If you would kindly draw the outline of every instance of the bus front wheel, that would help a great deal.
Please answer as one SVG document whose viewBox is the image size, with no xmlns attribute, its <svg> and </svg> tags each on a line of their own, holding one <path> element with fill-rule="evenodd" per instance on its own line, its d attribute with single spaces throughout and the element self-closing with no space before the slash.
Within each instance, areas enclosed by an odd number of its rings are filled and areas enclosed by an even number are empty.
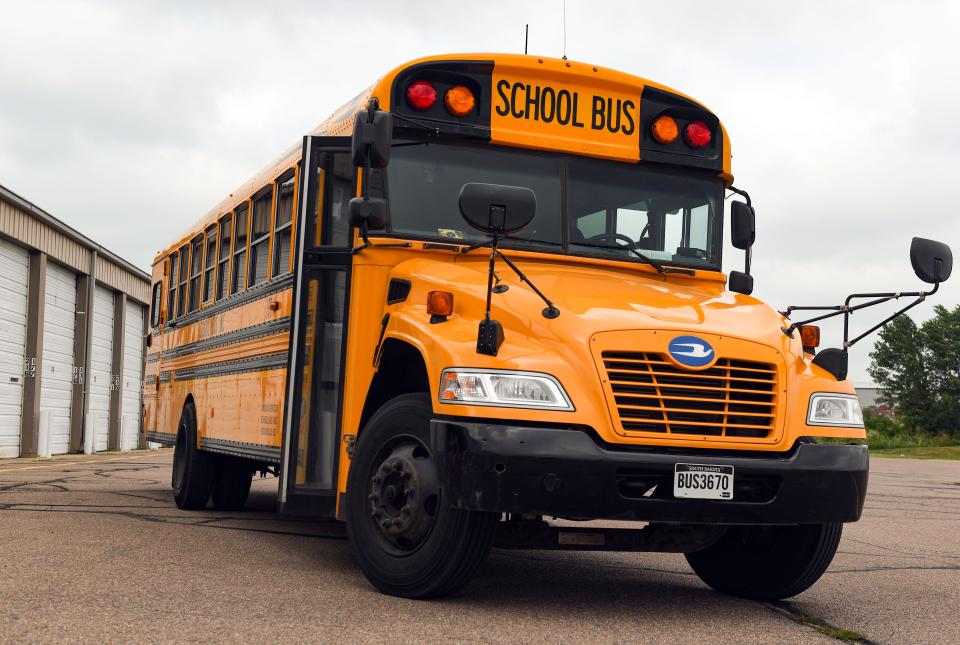
<svg viewBox="0 0 960 645">
<path fill-rule="evenodd" d="M 374 586 L 386 594 L 410 598 L 429 598 L 450 595 L 466 585 L 490 550 L 499 515 L 456 509 L 446 503 L 429 441 L 429 423 L 432 412 L 429 396 L 421 394 L 406 394 L 390 400 L 374 414 L 361 433 L 353 456 L 348 480 L 346 508 L 348 534 L 362 571 Z"/>
<path fill-rule="evenodd" d="M 701 580 L 719 592 L 756 600 L 780 600 L 799 594 L 815 583 L 827 569 L 837 551 L 842 531 L 841 522 L 815 525 L 765 526 L 731 526 L 719 540 L 703 550 L 686 554 L 686 559 Z"/>
<path fill-rule="evenodd" d="M 205 508 L 211 493 L 213 482 L 213 465 L 211 455 L 199 449 L 197 435 L 196 412 L 193 402 L 188 402 L 184 407 L 178 429 L 173 459 L 172 478 L 172 485 L 175 501 L 178 507 L 185 510 L 197 510 Z"/>
<path fill-rule="evenodd" d="M 247 501 L 256 467 L 254 462 L 246 459 L 223 455 L 219 455 L 212 490 L 212 499 L 214 507 L 221 511 L 238 511 L 243 509 Z"/>
</svg>

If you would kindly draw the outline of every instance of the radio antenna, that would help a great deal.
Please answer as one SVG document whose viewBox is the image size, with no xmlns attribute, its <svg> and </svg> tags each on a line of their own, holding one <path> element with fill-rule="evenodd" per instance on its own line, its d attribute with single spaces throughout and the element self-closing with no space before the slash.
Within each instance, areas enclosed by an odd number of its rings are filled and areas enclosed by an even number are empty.
<svg viewBox="0 0 960 645">
<path fill-rule="evenodd" d="M 524 54 L 527 55 L 528 53 L 529 29 L 529 24 L 528 22 L 525 26 L 525 41 Z"/>
<path fill-rule="evenodd" d="M 566 0 L 562 0 L 563 11 L 562 15 L 563 29 L 563 52 L 562 59 L 567 61 L 567 56 L 566 54 L 567 50 L 566 27 Z"/>
</svg>

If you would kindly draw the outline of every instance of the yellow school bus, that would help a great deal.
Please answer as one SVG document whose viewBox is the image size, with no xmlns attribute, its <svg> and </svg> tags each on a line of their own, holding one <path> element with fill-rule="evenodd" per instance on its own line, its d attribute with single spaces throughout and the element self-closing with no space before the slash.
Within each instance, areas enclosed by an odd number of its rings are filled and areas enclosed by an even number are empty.
<svg viewBox="0 0 960 645">
<path fill-rule="evenodd" d="M 491 547 L 683 552 L 698 576 L 718 591 L 755 598 L 788 598 L 814 583 L 833 559 L 844 523 L 859 519 L 867 487 L 867 447 L 842 442 L 866 438 L 858 402 L 846 372 L 846 348 L 818 350 L 818 327 L 797 323 L 753 297 L 748 255 L 755 236 L 755 213 L 746 192 L 733 186 L 730 139 L 719 119 L 701 103 L 662 84 L 586 63 L 524 55 L 466 54 L 423 58 L 393 69 L 211 210 L 155 258 L 144 414 L 145 439 L 175 446 L 172 481 L 176 503 L 184 509 L 242 509 L 256 471 L 277 474 L 279 510 L 344 520 L 360 566 L 372 584 L 385 593 L 422 599 L 452 593 L 466 584 Z M 935 284 L 949 277 L 952 259 L 943 244 L 917 239 L 911 254 L 917 274 Z M 725 203 L 730 203 L 731 239 L 745 254 L 746 271 L 721 272 Z M 811 321 L 860 308 L 848 301 Z"/>
</svg>

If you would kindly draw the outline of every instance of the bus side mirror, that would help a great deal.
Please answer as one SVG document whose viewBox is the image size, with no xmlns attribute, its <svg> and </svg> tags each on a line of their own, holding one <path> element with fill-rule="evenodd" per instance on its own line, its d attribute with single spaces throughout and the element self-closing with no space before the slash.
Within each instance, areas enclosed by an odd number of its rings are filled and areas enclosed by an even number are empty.
<svg viewBox="0 0 960 645">
<path fill-rule="evenodd" d="M 362 111 L 356 115 L 351 143 L 351 153 L 353 165 L 359 167 L 365 167 L 367 162 L 367 155 L 369 154 L 370 167 L 375 168 L 383 168 L 388 165 L 392 141 L 392 116 L 386 112 L 371 109 Z"/>
<path fill-rule="evenodd" d="M 387 219 L 387 203 L 385 199 L 381 198 L 371 198 L 355 197 L 349 201 L 349 217 L 350 225 L 365 231 L 372 229 L 381 229 L 385 227 Z"/>
<path fill-rule="evenodd" d="M 946 281 L 950 277 L 952 270 L 952 252 L 948 245 L 937 241 L 914 237 L 912 241 L 910 251 L 911 263 L 918 278 L 927 283 L 936 284 Z"/>
<path fill-rule="evenodd" d="M 525 228 L 533 220 L 536 210 L 536 195 L 531 189 L 522 187 L 481 183 L 467 183 L 462 188 L 459 195 L 459 208 L 464 219 L 474 228 L 495 236 L 500 236 L 515 233 Z"/>
<path fill-rule="evenodd" d="M 736 201 L 731 204 L 731 242 L 734 247 L 743 250 L 751 248 L 755 241 L 755 212 L 752 207 L 743 202 Z"/>
<path fill-rule="evenodd" d="M 728 278 L 728 286 L 729 290 L 747 295 L 751 295 L 754 287 L 753 275 L 738 271 L 730 271 Z"/>
</svg>

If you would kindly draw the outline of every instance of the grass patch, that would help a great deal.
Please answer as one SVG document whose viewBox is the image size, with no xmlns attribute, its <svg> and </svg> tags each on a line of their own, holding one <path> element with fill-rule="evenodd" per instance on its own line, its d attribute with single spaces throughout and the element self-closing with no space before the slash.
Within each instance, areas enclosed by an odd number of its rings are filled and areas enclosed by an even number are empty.
<svg viewBox="0 0 960 645">
<path fill-rule="evenodd" d="M 925 447 L 913 447 L 885 448 L 877 449 L 870 445 L 870 456 L 889 458 L 939 459 L 956 460 L 960 460 L 960 445 Z"/>
<path fill-rule="evenodd" d="M 833 626 L 820 619 L 803 614 L 795 613 L 789 609 L 786 610 L 787 615 L 793 620 L 799 624 L 810 627 L 822 634 L 831 638 L 848 643 L 865 644 L 872 642 L 864 635 L 852 630 L 839 628 Z"/>
</svg>

